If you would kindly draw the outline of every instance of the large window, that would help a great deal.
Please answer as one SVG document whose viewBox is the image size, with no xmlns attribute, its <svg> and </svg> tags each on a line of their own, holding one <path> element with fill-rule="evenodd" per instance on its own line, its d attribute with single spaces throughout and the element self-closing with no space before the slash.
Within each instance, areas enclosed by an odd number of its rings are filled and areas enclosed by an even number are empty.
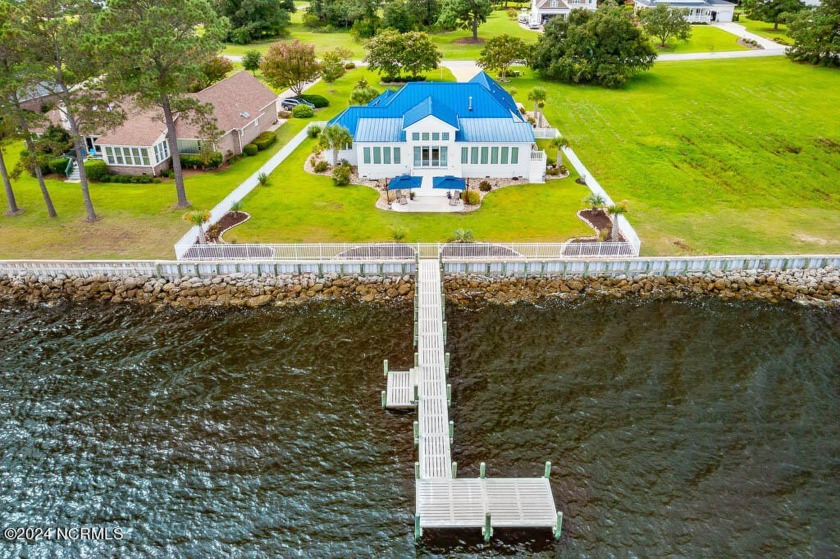
<svg viewBox="0 0 840 559">
<path fill-rule="evenodd" d="M 461 163 L 466 165 L 469 161 L 469 148 L 465 147 L 461 147 Z"/>
<path fill-rule="evenodd" d="M 500 163 L 504 165 L 508 164 L 509 152 L 509 148 L 507 147 L 502 147 L 501 150 L 501 158 Z"/>
<path fill-rule="evenodd" d="M 383 163 L 387 165 L 391 164 L 391 148 L 389 147 L 384 147 L 383 150 Z"/>
<path fill-rule="evenodd" d="M 164 140 L 154 145 L 155 160 L 155 164 L 165 161 L 169 156 L 169 150 L 168 141 Z"/>
<path fill-rule="evenodd" d="M 148 148 L 139 147 L 106 146 L 104 152 L 106 163 L 110 165 L 129 166 L 151 166 L 151 163 Z"/>
<path fill-rule="evenodd" d="M 491 156 L 490 163 L 495 165 L 499 163 L 499 147 L 492 147 L 491 150 Z"/>
<path fill-rule="evenodd" d="M 371 148 L 369 147 L 364 147 L 363 150 L 363 160 L 365 164 L 370 164 L 371 162 Z"/>
<path fill-rule="evenodd" d="M 381 148 L 379 147 L 374 147 L 373 150 L 373 163 L 377 165 L 381 164 Z"/>
<path fill-rule="evenodd" d="M 511 164 L 518 164 L 519 149 L 518 147 L 515 147 L 511 148 Z"/>
<path fill-rule="evenodd" d="M 488 164 L 488 158 L 489 148 L 487 147 L 481 147 L 481 164 L 485 165 Z"/>
<path fill-rule="evenodd" d="M 400 164 L 401 162 L 401 151 L 400 147 L 394 147 L 393 150 L 393 163 L 396 164 Z"/>
<path fill-rule="evenodd" d="M 470 163 L 473 164 L 478 164 L 479 151 L 479 147 L 472 147 L 471 150 L 471 158 Z"/>
</svg>

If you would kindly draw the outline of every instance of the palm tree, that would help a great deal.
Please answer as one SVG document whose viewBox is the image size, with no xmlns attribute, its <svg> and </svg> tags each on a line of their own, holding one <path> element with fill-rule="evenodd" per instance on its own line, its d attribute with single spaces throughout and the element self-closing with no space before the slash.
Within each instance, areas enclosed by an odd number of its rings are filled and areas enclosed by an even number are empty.
<svg viewBox="0 0 840 559">
<path fill-rule="evenodd" d="M 474 238 L 471 230 L 467 229 L 456 229 L 453 234 L 452 241 L 462 243 L 469 243 L 474 242 Z"/>
<path fill-rule="evenodd" d="M 353 139 L 348 129 L 339 125 L 331 125 L 324 128 L 320 135 L 322 145 L 326 148 L 333 150 L 333 167 L 338 166 L 338 154 L 339 150 L 351 147 Z"/>
<path fill-rule="evenodd" d="M 205 235 L 203 225 L 209 221 L 211 217 L 211 212 L 208 210 L 193 210 L 195 211 L 186 212 L 183 216 L 184 221 L 198 227 L 199 231 L 199 237 L 198 235 L 199 244 L 205 244 Z"/>
<path fill-rule="evenodd" d="M 550 146 L 557 149 L 557 155 L 556 162 L 559 167 L 562 163 L 562 149 L 570 145 L 568 141 L 564 136 L 558 136 L 550 141 Z"/>
<path fill-rule="evenodd" d="M 540 105 L 541 101 L 544 104 L 547 95 L 545 89 L 541 87 L 535 87 L 529 91 L 528 96 L 528 100 L 533 101 L 534 105 L 534 116 L 538 123 L 542 122 L 541 121 L 541 114 L 539 110 Z"/>
<path fill-rule="evenodd" d="M 240 199 L 240 201 L 235 201 L 231 204 L 230 211 L 235 214 L 238 214 L 242 212 L 243 207 L 243 203 Z"/>
<path fill-rule="evenodd" d="M 599 209 L 606 205 L 606 201 L 603 196 L 599 194 L 591 193 L 583 200 L 585 204 L 589 205 L 592 211 L 594 212 Z"/>
<path fill-rule="evenodd" d="M 611 240 L 614 242 L 620 242 L 619 221 L 619 217 L 627 212 L 627 202 L 623 200 L 620 204 L 608 206 L 607 212 L 612 218 L 613 222 Z"/>
</svg>

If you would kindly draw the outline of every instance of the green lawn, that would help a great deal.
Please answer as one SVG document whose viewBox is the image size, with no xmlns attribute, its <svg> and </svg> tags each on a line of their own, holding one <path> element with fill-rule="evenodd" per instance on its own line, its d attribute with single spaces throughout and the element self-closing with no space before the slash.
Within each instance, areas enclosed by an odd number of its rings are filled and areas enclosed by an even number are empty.
<svg viewBox="0 0 840 559">
<path fill-rule="evenodd" d="M 479 211 L 466 214 L 406 214 L 375 209 L 378 192 L 363 186 L 335 187 L 330 178 L 311 175 L 303 171 L 304 162 L 311 152 L 314 141 L 307 141 L 272 174 L 270 186 L 257 188 L 244 202 L 245 210 L 252 214 L 252 219 L 225 236 L 228 241 L 289 243 L 300 242 L 390 241 L 396 228 L 406 231 L 406 241 L 438 242 L 448 240 L 457 228 L 470 229 L 477 239 L 504 241 L 562 241 L 574 236 L 594 234 L 575 214 L 588 191 L 571 178 L 540 185 L 512 186 L 488 195 Z"/>
<path fill-rule="evenodd" d="M 642 238 L 644 254 L 707 253 L 819 253 L 840 251 L 840 71 L 794 64 L 783 58 L 657 63 L 654 70 L 635 79 L 623 90 L 543 83 L 527 77 L 513 79 L 509 86 L 517 88 L 519 100 L 525 103 L 528 90 L 539 83 L 548 90 L 546 117 L 568 137 L 579 156 L 615 200 L 629 200 L 629 218 Z"/>
<path fill-rule="evenodd" d="M 791 43 L 791 39 L 787 35 L 787 29 L 785 24 L 779 24 L 779 29 L 774 29 L 773 24 L 755 20 L 751 20 L 741 13 L 739 20 L 734 23 L 742 25 L 750 32 L 765 38 L 787 44 Z"/>
<path fill-rule="evenodd" d="M 353 59 L 363 59 L 366 53 L 363 42 L 358 42 L 347 31 L 338 31 L 330 33 L 313 32 L 302 25 L 302 10 L 292 15 L 292 23 L 290 27 L 290 40 L 297 39 L 304 43 L 313 44 L 319 56 L 328 50 L 338 47 L 346 48 L 351 52 Z M 459 44 L 457 40 L 471 37 L 469 32 L 461 30 L 430 35 L 443 54 L 444 59 L 457 60 L 476 59 L 484 46 L 479 44 Z M 504 11 L 494 11 L 486 23 L 479 28 L 479 37 L 485 39 L 504 33 L 521 38 L 528 42 L 536 42 L 539 36 L 537 32 L 524 29 L 514 20 L 509 19 Z M 246 51 L 256 49 L 264 53 L 273 40 L 249 45 L 228 45 L 224 54 L 242 56 Z"/>
<path fill-rule="evenodd" d="M 79 185 L 48 178 L 48 186 L 59 215 L 57 219 L 48 219 L 36 180 L 25 174 L 12 184 L 19 204 L 27 212 L 17 217 L 0 217 L 0 258 L 68 258 L 72 259 L 145 258 L 172 258 L 174 244 L 190 227 L 181 219 L 183 211 L 174 209 L 175 197 L 173 181 L 144 185 L 118 184 L 91 184 L 91 194 L 95 208 L 102 219 L 95 223 L 83 222 L 85 215 Z M 291 119 L 277 130 L 278 142 L 268 150 L 250 158 L 245 158 L 222 171 L 195 175 L 186 178 L 187 195 L 195 208 L 208 209 L 214 206 L 245 179 L 252 174 L 307 124 L 307 120 Z M 310 91 L 325 95 L 332 101 L 331 106 L 316 112 L 316 120 L 327 120 L 348 106 L 346 100 L 355 82 L 364 76 L 373 83 L 378 77 L 364 69 L 356 69 L 330 86 L 319 82 Z M 12 170 L 17 161 L 23 145 L 15 144 L 5 150 L 6 165 Z M 454 79 L 449 70 L 443 70 L 444 79 L 450 81 Z M 439 78 L 440 71 L 431 72 L 430 79 Z M 5 198 L 0 194 L 0 203 L 6 208 Z"/>
<path fill-rule="evenodd" d="M 685 53 L 704 52 L 748 50 L 747 47 L 737 44 L 738 37 L 723 30 L 705 25 L 692 25 L 692 33 L 690 38 L 685 41 L 680 41 L 673 39 L 669 41 L 666 48 L 659 47 L 659 40 L 654 38 L 653 42 L 657 51 L 662 54 L 669 53 Z"/>
</svg>

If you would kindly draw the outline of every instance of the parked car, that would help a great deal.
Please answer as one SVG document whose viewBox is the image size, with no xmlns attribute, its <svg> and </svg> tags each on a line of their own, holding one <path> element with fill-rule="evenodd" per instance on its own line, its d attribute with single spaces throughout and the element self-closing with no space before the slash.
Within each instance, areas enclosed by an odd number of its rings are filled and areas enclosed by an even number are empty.
<svg viewBox="0 0 840 559">
<path fill-rule="evenodd" d="M 296 106 L 302 104 L 314 109 L 315 105 L 299 97 L 292 97 L 290 98 L 284 99 L 281 103 L 282 108 L 286 110 L 292 110 Z"/>
</svg>

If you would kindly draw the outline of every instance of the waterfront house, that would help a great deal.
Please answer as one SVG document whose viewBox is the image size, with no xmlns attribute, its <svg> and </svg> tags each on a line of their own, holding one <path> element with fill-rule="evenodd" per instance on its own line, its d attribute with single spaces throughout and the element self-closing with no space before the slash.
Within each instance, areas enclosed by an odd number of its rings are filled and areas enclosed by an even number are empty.
<svg viewBox="0 0 840 559">
<path fill-rule="evenodd" d="M 212 106 L 212 116 L 220 133 L 213 143 L 212 150 L 220 152 L 225 160 L 242 153 L 245 146 L 277 122 L 279 103 L 277 95 L 247 71 L 241 71 L 193 95 L 198 102 Z M 169 168 L 171 157 L 162 111 L 158 109 L 142 109 L 128 99 L 120 103 L 128 118 L 119 126 L 109 131 L 83 130 L 89 156 L 103 159 L 114 173 L 158 175 L 161 170 Z M 186 119 L 176 116 L 176 134 L 179 154 L 198 154 L 204 141 L 198 127 Z M 48 115 L 51 123 L 70 129 L 60 107 L 55 107 Z"/>
<path fill-rule="evenodd" d="M 531 0 L 528 24 L 533 30 L 538 28 L 551 18 L 558 16 L 567 17 L 571 10 L 576 9 L 596 10 L 597 6 L 596 0 Z"/>
<path fill-rule="evenodd" d="M 433 82 L 410 82 L 397 91 L 386 91 L 365 106 L 350 106 L 328 123 L 345 127 L 353 138 L 353 145 L 339 152 L 339 157 L 357 166 L 359 177 L 370 179 L 414 178 L 418 196 L 445 196 L 455 182 L 463 184 L 465 179 L 486 178 L 519 179 L 530 182 L 544 182 L 546 163 L 545 153 L 537 148 L 533 127 L 523 116 L 513 98 L 485 73 L 481 72 L 467 83 Z"/>
<path fill-rule="evenodd" d="M 634 0 L 634 9 L 637 11 L 652 8 L 661 5 L 665 5 L 675 9 L 679 9 L 684 10 L 685 19 L 691 23 L 732 22 L 736 4 L 725 0 Z"/>
</svg>

